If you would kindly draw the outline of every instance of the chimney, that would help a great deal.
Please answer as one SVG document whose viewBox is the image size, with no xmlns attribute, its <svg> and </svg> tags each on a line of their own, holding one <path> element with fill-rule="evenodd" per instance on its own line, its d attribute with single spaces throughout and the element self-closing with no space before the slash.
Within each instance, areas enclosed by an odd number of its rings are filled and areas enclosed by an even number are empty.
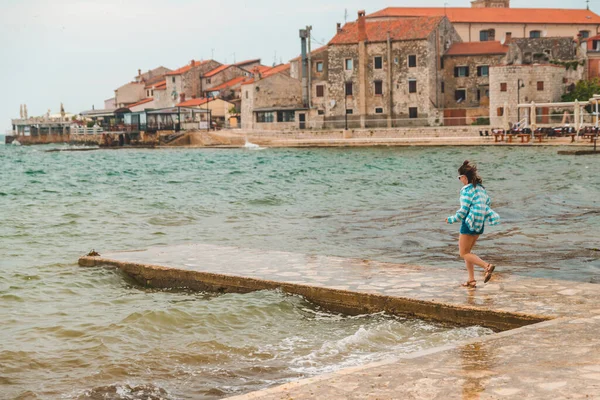
<svg viewBox="0 0 600 400">
<path fill-rule="evenodd" d="M 341 25 L 342 24 L 338 22 L 337 24 L 336 22 L 336 32 L 339 33 L 342 31 Z"/>
<path fill-rule="evenodd" d="M 138 69 L 138 77 L 140 77 L 142 75 L 141 70 L 142 69 Z"/>
<path fill-rule="evenodd" d="M 505 39 L 504 44 L 507 45 L 509 44 L 511 40 L 512 34 L 511 32 L 506 32 L 505 35 Z"/>
<path fill-rule="evenodd" d="M 193 58 L 190 62 L 190 66 L 193 67 L 194 67 L 195 61 Z"/>
<path fill-rule="evenodd" d="M 358 27 L 358 39 L 361 43 L 362 42 L 367 40 L 366 29 L 366 18 L 365 16 L 366 14 L 364 10 L 362 10 L 358 12 L 358 19 L 357 23 Z"/>
<path fill-rule="evenodd" d="M 185 93 L 181 93 L 180 96 L 180 103 L 181 103 L 185 102 L 186 98 L 186 97 Z"/>
</svg>

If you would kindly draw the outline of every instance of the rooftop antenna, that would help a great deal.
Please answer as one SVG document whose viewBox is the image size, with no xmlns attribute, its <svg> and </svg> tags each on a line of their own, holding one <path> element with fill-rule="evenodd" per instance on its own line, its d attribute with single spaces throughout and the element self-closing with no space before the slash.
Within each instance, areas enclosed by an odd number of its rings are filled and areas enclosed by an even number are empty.
<svg viewBox="0 0 600 400">
<path fill-rule="evenodd" d="M 344 11 L 344 23 L 346 24 L 347 22 L 348 12 L 346 8 Z"/>
<path fill-rule="evenodd" d="M 444 13 L 446 17 L 447 15 L 446 7 L 448 6 L 448 3 L 446 2 L 444 2 Z"/>
<path fill-rule="evenodd" d="M 586 8 L 588 11 L 589 9 L 589 1 L 591 0 L 586 0 L 586 5 L 587 3 Z"/>
<path fill-rule="evenodd" d="M 216 49 L 212 48 L 211 49 L 211 59 L 214 60 L 214 50 Z"/>
<path fill-rule="evenodd" d="M 277 64 L 277 51 L 274 52 L 274 57 L 273 66 L 276 66 Z"/>
</svg>

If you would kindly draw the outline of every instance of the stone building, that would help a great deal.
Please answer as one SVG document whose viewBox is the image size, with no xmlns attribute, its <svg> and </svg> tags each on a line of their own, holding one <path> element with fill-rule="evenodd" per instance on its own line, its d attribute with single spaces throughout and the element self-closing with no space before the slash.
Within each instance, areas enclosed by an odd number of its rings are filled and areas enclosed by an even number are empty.
<svg viewBox="0 0 600 400">
<path fill-rule="evenodd" d="M 581 79 L 584 73 L 584 69 L 580 67 L 574 69 L 568 68 L 563 65 L 549 64 L 531 64 L 527 65 L 499 65 L 490 67 L 490 122 L 492 126 L 503 127 L 504 116 L 506 112 L 508 121 L 515 122 L 526 120 L 525 111 L 518 111 L 517 104 L 556 102 L 560 100 L 570 82 Z M 535 122 L 539 124 L 550 123 L 549 116 L 552 110 L 545 108 L 536 109 L 537 116 L 536 121 L 526 121 L 530 123 Z"/>
<path fill-rule="evenodd" d="M 310 61 L 307 56 L 307 61 L 310 65 L 307 75 L 307 79 L 309 102 L 305 105 L 308 109 L 307 114 L 307 127 L 312 128 L 322 128 L 324 124 L 326 109 L 329 102 L 328 83 L 329 77 L 328 73 L 329 67 L 329 51 L 328 46 L 324 46 L 310 52 Z M 290 74 L 294 79 L 302 80 L 302 61 L 301 56 L 290 60 Z"/>
<path fill-rule="evenodd" d="M 220 65 L 220 66 L 203 74 L 201 79 L 202 93 L 202 97 L 206 97 L 209 93 L 213 92 L 215 87 L 217 87 L 226 82 L 230 81 L 235 78 L 244 77 L 249 77 L 253 74 L 251 72 L 235 65 Z"/>
<path fill-rule="evenodd" d="M 443 72 L 441 68 L 442 55 L 453 43 L 461 40 L 446 17 L 432 17 L 370 21 L 366 19 L 364 11 L 360 11 L 357 21 L 338 28 L 338 32 L 328 44 L 327 95 L 323 110 L 325 127 L 343 128 L 348 120 L 348 127 L 383 127 L 421 125 L 437 125 L 442 123 L 438 110 L 444 107 L 441 86 Z"/>
<path fill-rule="evenodd" d="M 596 35 L 587 39 L 585 42 L 586 55 L 587 59 L 587 79 L 591 79 L 600 78 L 600 35 Z"/>
<path fill-rule="evenodd" d="M 558 9 L 536 8 L 510 8 L 509 1 L 503 2 L 495 0 L 472 1 L 471 7 L 389 7 L 371 14 L 367 18 L 371 20 L 406 19 L 429 16 L 446 16 L 454 26 L 464 42 L 481 41 L 503 41 L 508 33 L 514 38 L 557 37 L 570 37 L 575 38 L 579 35 L 583 38 L 598 35 L 600 27 L 600 16 L 587 9 Z"/>
<path fill-rule="evenodd" d="M 221 65 L 219 62 L 212 60 L 199 61 L 191 60 L 189 64 L 166 74 L 166 96 L 162 96 L 160 107 L 170 107 L 187 99 L 198 98 L 202 97 L 203 90 L 201 77 L 208 72 L 214 70 Z"/>
<path fill-rule="evenodd" d="M 219 98 L 197 98 L 176 104 L 177 107 L 196 108 L 203 110 L 210 110 L 210 115 L 212 126 L 220 128 L 224 126 L 228 123 L 230 116 L 230 110 L 234 105 L 231 103 Z M 198 120 L 206 121 L 206 117 L 202 114 L 198 114 Z"/>
<path fill-rule="evenodd" d="M 489 115 L 489 67 L 502 64 L 510 48 L 496 41 L 470 42 L 454 43 L 444 56 L 443 68 L 444 78 L 442 82 L 442 94 L 444 106 L 444 125 L 449 126 L 471 124 L 479 118 L 487 119 Z"/>
<path fill-rule="evenodd" d="M 261 73 L 256 69 L 253 77 L 242 84 L 241 123 L 243 129 L 268 130 L 284 130 L 305 128 L 307 119 L 307 111 L 302 101 L 302 88 L 299 80 L 290 76 L 290 63 L 274 67 Z"/>
<path fill-rule="evenodd" d="M 165 74 L 169 73 L 171 70 L 161 66 L 143 73 L 138 69 L 138 74 L 133 81 L 123 85 L 114 91 L 115 94 L 114 99 L 114 104 L 115 108 L 126 107 L 131 104 L 136 103 L 148 97 L 146 89 L 147 85 L 155 83 L 165 79 Z"/>
</svg>

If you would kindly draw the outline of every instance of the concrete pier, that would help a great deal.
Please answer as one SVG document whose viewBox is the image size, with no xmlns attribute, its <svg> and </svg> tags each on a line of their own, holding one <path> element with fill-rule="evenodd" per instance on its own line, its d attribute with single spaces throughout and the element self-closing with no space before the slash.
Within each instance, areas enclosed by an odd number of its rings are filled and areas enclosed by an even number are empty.
<svg viewBox="0 0 600 400">
<path fill-rule="evenodd" d="M 463 289 L 459 284 L 466 274 L 457 259 L 455 268 L 438 268 L 385 263 L 371 261 L 206 245 L 182 245 L 151 248 L 143 251 L 114 253 L 96 257 L 81 257 L 80 265 L 89 267 L 103 265 L 118 267 L 143 285 L 165 288 L 177 287 L 224 292 L 241 292 L 278 288 L 286 292 L 299 294 L 316 303 L 335 311 L 362 313 L 380 311 L 462 325 L 482 325 L 501 332 L 487 337 L 461 341 L 455 344 L 412 354 L 378 363 L 337 372 L 235 397 L 235 399 L 337 399 L 568 398 L 600 398 L 600 304 L 600 285 L 539 278 L 528 278 L 502 272 L 500 265 L 489 283 L 484 286 L 482 276 L 478 276 L 479 286 L 475 289 Z"/>
</svg>

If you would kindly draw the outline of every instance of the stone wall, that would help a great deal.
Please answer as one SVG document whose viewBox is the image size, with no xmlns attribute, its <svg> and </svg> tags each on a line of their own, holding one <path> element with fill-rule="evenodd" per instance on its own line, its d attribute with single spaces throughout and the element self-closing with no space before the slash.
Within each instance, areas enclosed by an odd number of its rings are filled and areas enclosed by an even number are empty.
<svg viewBox="0 0 600 400">
<path fill-rule="evenodd" d="M 115 104 L 117 108 L 122 107 L 138 102 L 146 97 L 145 88 L 145 84 L 140 82 L 131 82 L 124 85 L 115 90 Z"/>
<path fill-rule="evenodd" d="M 511 38 L 509 45 L 509 49 L 505 63 L 508 64 L 530 64 L 535 63 L 542 64 L 549 63 L 554 60 L 557 61 L 568 61 L 578 59 L 578 46 L 572 37 L 543 37 L 541 38 Z"/>
<path fill-rule="evenodd" d="M 233 65 L 229 67 L 209 78 L 203 78 L 203 92 L 209 92 L 211 88 L 218 86 L 235 78 L 245 76 L 249 76 L 252 74 L 250 72 Z"/>
<path fill-rule="evenodd" d="M 473 55 L 471 56 L 445 56 L 444 59 L 443 80 L 445 89 L 442 95 L 445 109 L 457 109 L 476 108 L 489 105 L 489 67 L 487 76 L 478 76 L 478 67 L 483 66 L 491 66 L 501 64 L 503 57 L 502 55 Z M 466 77 L 455 77 L 455 67 L 467 66 L 470 74 Z M 462 102 L 457 103 L 455 92 L 458 89 L 465 89 L 466 93 L 466 97 Z M 478 90 L 480 95 L 480 100 L 478 100 Z"/>
<path fill-rule="evenodd" d="M 533 101 L 537 103 L 556 102 L 561 100 L 561 96 L 565 91 L 564 79 L 568 74 L 564 66 L 549 65 L 519 65 L 495 66 L 490 68 L 490 119 L 491 125 L 501 127 L 503 123 L 503 118 L 499 109 L 508 114 L 509 122 L 518 122 L 517 101 L 522 104 L 529 103 Z M 543 82 L 543 90 L 538 90 L 538 82 Z M 525 111 L 521 110 L 520 117 L 523 120 Z M 506 91 L 502 91 L 504 84 L 506 85 Z M 503 109 L 505 103 L 507 103 L 507 110 Z"/>
</svg>

